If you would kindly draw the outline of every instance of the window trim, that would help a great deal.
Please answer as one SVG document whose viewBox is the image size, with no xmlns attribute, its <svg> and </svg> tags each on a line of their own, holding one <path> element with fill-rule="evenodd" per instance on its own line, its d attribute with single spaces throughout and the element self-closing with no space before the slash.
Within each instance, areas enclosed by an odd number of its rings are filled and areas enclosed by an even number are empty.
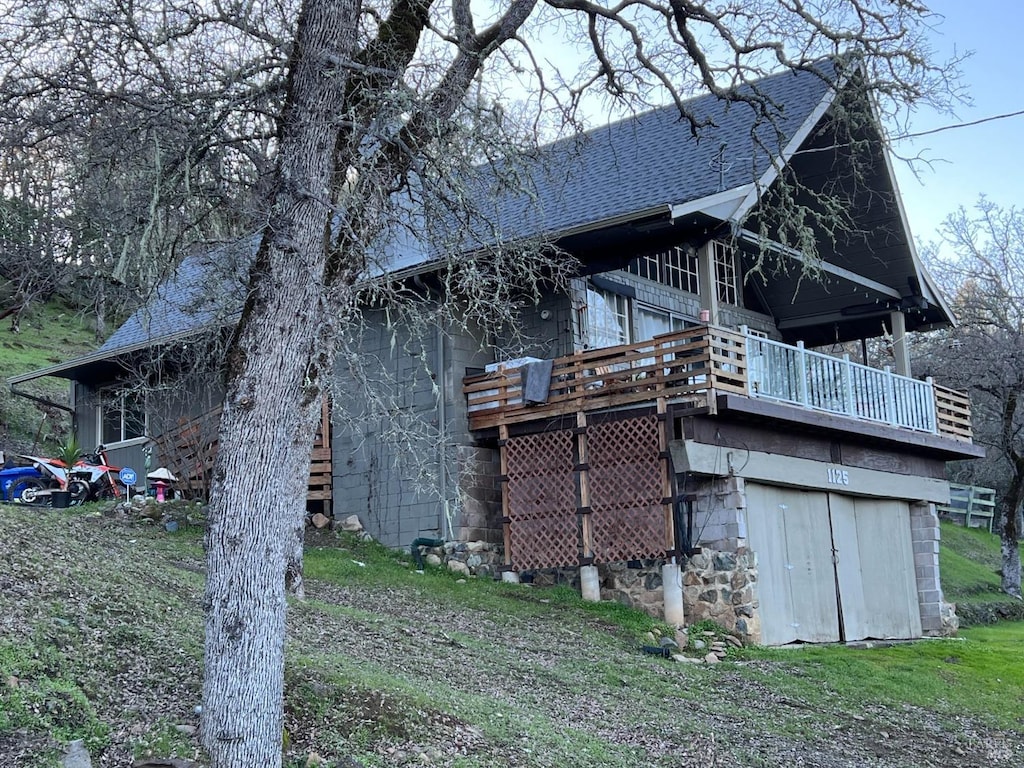
<svg viewBox="0 0 1024 768">
<path fill-rule="evenodd" d="M 719 303 L 736 307 L 743 308 L 739 265 L 737 249 L 719 240 L 711 241 L 712 254 L 711 263 L 714 270 L 714 283 Z"/>
<path fill-rule="evenodd" d="M 106 388 L 97 391 L 96 416 L 96 439 L 97 445 L 103 445 L 108 448 L 124 447 L 141 444 L 149 441 L 149 416 L 147 404 L 147 399 L 144 394 L 139 396 L 141 401 L 142 434 L 125 438 L 126 414 L 125 404 L 126 398 L 134 394 L 113 388 Z M 105 441 L 105 417 L 108 411 L 112 412 L 115 398 L 119 404 L 121 439 Z"/>
</svg>

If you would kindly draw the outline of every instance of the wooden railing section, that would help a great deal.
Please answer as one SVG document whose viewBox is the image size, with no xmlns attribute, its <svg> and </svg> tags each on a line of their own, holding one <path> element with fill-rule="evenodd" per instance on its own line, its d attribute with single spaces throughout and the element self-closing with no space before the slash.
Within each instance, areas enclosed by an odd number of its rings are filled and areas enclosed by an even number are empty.
<svg viewBox="0 0 1024 768">
<path fill-rule="evenodd" d="M 468 399 L 470 428 L 479 429 L 594 410 L 620 407 L 664 398 L 705 403 L 709 390 L 746 394 L 746 350 L 744 337 L 738 333 L 714 327 L 704 326 L 658 336 L 646 341 L 576 353 L 553 360 L 548 394 L 545 402 L 537 404 L 523 403 L 522 368 L 514 368 L 467 377 L 464 381 L 464 391 Z"/>
<path fill-rule="evenodd" d="M 218 431 L 222 407 L 218 405 L 209 411 L 191 419 L 179 421 L 175 427 L 154 438 L 157 466 L 166 466 L 178 477 L 177 488 L 194 497 L 209 498 L 213 467 L 218 447 Z M 324 513 L 329 515 L 332 496 L 332 464 L 330 438 L 330 410 L 326 398 L 322 404 L 320 421 L 312 449 L 307 501 L 321 502 Z"/>
<path fill-rule="evenodd" d="M 748 337 L 744 333 L 711 326 L 701 326 L 654 337 L 650 340 L 576 353 L 553 360 L 546 401 L 527 403 L 523 401 L 523 368 L 516 367 L 465 377 L 463 389 L 468 401 L 470 429 L 477 430 L 595 410 L 612 409 L 665 399 L 674 402 L 690 402 L 696 405 L 713 405 L 711 393 L 733 393 L 751 397 L 770 396 L 764 388 L 768 371 L 763 353 L 766 341 L 751 337 L 759 353 L 754 357 L 748 356 Z M 788 388 L 808 393 L 805 398 L 780 398 L 799 407 L 811 407 L 851 418 L 859 418 L 922 430 L 966 442 L 972 439 L 970 401 L 965 393 L 877 370 L 888 386 L 858 386 L 857 374 L 849 371 L 864 368 L 834 357 L 835 365 L 778 365 L 777 375 L 788 379 Z M 862 390 L 875 393 L 863 403 L 851 395 Z M 824 391 L 846 393 L 845 397 L 810 397 Z M 813 354 L 796 347 L 790 347 L 802 359 Z M 823 379 L 834 375 L 834 387 L 823 387 Z M 872 402 L 878 406 L 880 416 L 869 409 Z"/>
<path fill-rule="evenodd" d="M 972 442 L 973 436 L 971 414 L 971 405 L 969 397 L 966 393 L 950 389 L 933 383 L 935 398 L 935 408 L 938 434 L 948 436 L 966 442 Z"/>
</svg>

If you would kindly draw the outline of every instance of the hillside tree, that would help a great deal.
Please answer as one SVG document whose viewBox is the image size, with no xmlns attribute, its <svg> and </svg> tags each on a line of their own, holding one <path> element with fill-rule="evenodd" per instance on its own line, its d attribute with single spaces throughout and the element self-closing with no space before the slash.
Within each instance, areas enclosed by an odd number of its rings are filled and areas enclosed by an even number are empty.
<svg viewBox="0 0 1024 768">
<path fill-rule="evenodd" d="M 1024 212 L 1014 207 L 1002 207 L 982 197 L 973 210 L 960 209 L 945 220 L 942 231 L 945 249 L 933 248 L 930 263 L 949 297 L 959 326 L 945 330 L 925 342 L 926 364 L 934 378 L 971 393 L 974 441 L 987 446 L 987 457 L 960 468 L 962 479 L 996 488 L 998 498 L 996 524 L 1000 538 L 1002 590 L 1021 598 L 1021 566 L 1019 546 L 1021 535 L 1021 511 L 1024 506 Z"/>
<path fill-rule="evenodd" d="M 501 237 L 501 222 L 487 218 L 473 162 L 488 159 L 499 184 L 517 185 L 516 163 L 476 132 L 494 121 L 490 103 L 520 91 L 525 95 L 510 131 L 528 127 L 525 144 L 580 128 L 585 107 L 624 112 L 671 101 L 696 133 L 706 126 L 686 109 L 686 97 L 707 91 L 770 121 L 773 107 L 757 89 L 738 88 L 782 67 L 810 70 L 822 55 L 840 58 L 842 77 L 856 80 L 861 94 L 890 111 L 948 94 L 947 66 L 929 64 L 926 36 L 935 20 L 918 0 L 750 0 L 713 3 L 689 0 L 508 0 L 500 3 L 424 0 L 202 0 L 198 2 L 53 2 L 43 25 L 40 4 L 22 0 L 23 14 L 8 14 L 5 76 L 0 115 L 13 130 L 22 112 L 39 117 L 39 125 L 72 124 L 91 111 L 131 106 L 144 127 L 178 114 L 185 141 L 159 144 L 162 168 L 188 170 L 217 148 L 232 154 L 225 168 L 253 168 L 242 176 L 262 190 L 250 220 L 261 235 L 244 290 L 244 307 L 225 355 L 223 375 L 226 391 L 213 481 L 207 557 L 205 672 L 201 734 L 214 768 L 280 765 L 287 573 L 301 584 L 295 549 L 305 510 L 303 501 L 313 435 L 340 343 L 359 325 L 368 280 L 380 282 L 380 254 L 389 242 L 434 221 L 449 226 L 448 252 L 462 268 L 468 290 L 502 289 L 506 264 L 530 279 L 530 256 Z M 807 212 L 791 194 L 779 237 L 794 245 L 809 243 Z M 164 216 L 188 195 L 157 198 L 153 211 Z M 264 134 L 268 115 L 276 125 L 272 137 Z"/>
</svg>

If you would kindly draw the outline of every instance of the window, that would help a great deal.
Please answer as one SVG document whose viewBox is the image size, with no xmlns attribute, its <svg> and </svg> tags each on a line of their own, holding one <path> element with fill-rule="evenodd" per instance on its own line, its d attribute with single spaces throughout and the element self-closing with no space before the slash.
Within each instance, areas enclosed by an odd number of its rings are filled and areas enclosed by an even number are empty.
<svg viewBox="0 0 1024 768">
<path fill-rule="evenodd" d="M 123 393 L 113 390 L 106 390 L 100 393 L 99 418 L 99 442 L 105 445 L 145 437 L 146 431 L 146 418 L 144 397 L 136 393 Z"/>
<path fill-rule="evenodd" d="M 627 266 L 626 271 L 636 275 L 677 289 L 695 294 L 699 292 L 698 263 L 696 253 L 691 249 L 677 246 L 665 251 L 641 255 Z"/>
<path fill-rule="evenodd" d="M 740 306 L 739 274 L 736 258 L 736 253 L 733 248 L 714 240 L 711 244 L 718 300 L 722 303 Z"/>
<path fill-rule="evenodd" d="M 697 254 L 691 249 L 687 250 L 681 247 L 677 247 L 663 253 L 665 283 L 674 288 L 692 293 L 699 293 L 699 275 Z"/>
<path fill-rule="evenodd" d="M 644 340 L 650 339 L 662 334 L 683 330 L 691 324 L 683 317 L 665 310 L 646 306 L 638 306 L 637 313 L 637 338 Z"/>
<path fill-rule="evenodd" d="M 593 349 L 628 343 L 631 339 L 629 317 L 629 303 L 626 297 L 602 289 L 588 288 L 586 313 L 587 325 L 587 346 Z"/>
<path fill-rule="evenodd" d="M 627 267 L 627 271 L 649 280 L 656 282 L 661 282 L 661 272 L 659 254 L 645 254 L 632 261 Z"/>
</svg>

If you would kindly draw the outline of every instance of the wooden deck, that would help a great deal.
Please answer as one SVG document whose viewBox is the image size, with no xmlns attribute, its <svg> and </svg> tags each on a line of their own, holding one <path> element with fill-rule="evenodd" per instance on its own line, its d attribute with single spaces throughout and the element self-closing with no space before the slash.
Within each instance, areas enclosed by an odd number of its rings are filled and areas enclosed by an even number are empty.
<svg viewBox="0 0 1024 768">
<path fill-rule="evenodd" d="M 747 344 L 763 345 L 763 340 L 748 337 L 742 332 L 702 325 L 631 344 L 580 352 L 553 360 L 548 395 L 545 402 L 523 403 L 522 368 L 509 368 L 464 378 L 470 429 L 479 430 L 582 413 L 664 402 L 689 404 L 714 410 L 718 394 L 763 398 L 764 361 L 755 359 L 752 366 Z M 838 366 L 780 366 L 777 374 L 797 379 L 793 391 L 822 392 L 829 383 L 836 392 L 848 392 L 831 402 L 807 400 L 805 407 L 837 416 L 917 429 L 970 444 L 972 438 L 970 404 L 966 395 L 925 381 L 917 381 L 879 370 L 886 386 L 868 387 L 871 408 L 850 408 L 851 364 L 837 359 Z M 903 423 L 883 414 L 920 413 L 923 421 Z M 906 408 L 907 391 L 912 389 L 927 407 Z M 824 355 L 792 347 L 799 357 Z M 812 387 L 803 379 L 813 374 Z M 800 408 L 800 402 L 785 401 Z M 752 386 L 750 378 L 760 378 Z M 749 376 L 753 366 L 756 377 Z"/>
<path fill-rule="evenodd" d="M 179 421 L 175 428 L 154 438 L 157 466 L 167 466 L 178 478 L 177 488 L 193 496 L 208 499 L 214 463 L 218 446 L 218 435 L 221 407 L 216 407 L 193 419 Z M 320 511 L 329 516 L 332 496 L 332 471 L 330 419 L 329 405 L 326 398 L 322 405 L 320 422 L 312 450 L 309 482 L 306 500 L 320 505 Z"/>
<path fill-rule="evenodd" d="M 652 402 L 660 398 L 706 404 L 709 390 L 745 393 L 745 342 L 739 334 L 709 327 L 659 336 L 649 341 L 582 352 L 554 359 L 547 401 L 541 404 L 523 404 L 520 369 L 503 370 L 465 378 L 463 387 L 468 401 L 470 428 L 476 430 L 539 419 Z"/>
</svg>

